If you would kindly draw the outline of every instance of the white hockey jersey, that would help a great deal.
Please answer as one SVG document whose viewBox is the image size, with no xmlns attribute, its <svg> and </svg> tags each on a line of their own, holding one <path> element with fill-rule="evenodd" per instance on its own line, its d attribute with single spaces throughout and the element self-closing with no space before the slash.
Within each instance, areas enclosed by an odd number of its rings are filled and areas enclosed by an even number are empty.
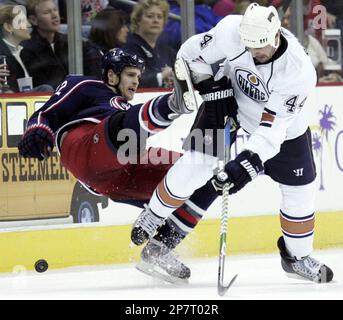
<svg viewBox="0 0 343 320">
<path fill-rule="evenodd" d="M 226 17 L 219 22 L 216 27 L 205 33 L 193 36 L 184 43 L 178 52 L 178 56 L 182 56 L 189 64 L 190 68 L 198 73 L 212 74 L 212 69 L 210 65 L 225 59 L 223 66 L 218 72 L 215 78 L 219 79 L 224 75 L 228 76 L 232 81 L 238 106 L 238 119 L 242 128 L 251 134 L 250 138 L 243 148 L 257 153 L 264 162 L 279 153 L 281 144 L 286 140 L 293 139 L 303 134 L 309 125 L 304 108 L 306 99 L 309 94 L 315 87 L 317 79 L 315 70 L 308 55 L 295 36 L 282 27 L 282 46 L 268 63 L 255 65 L 253 57 L 240 41 L 239 28 L 242 16 L 238 15 L 232 15 Z"/>
</svg>

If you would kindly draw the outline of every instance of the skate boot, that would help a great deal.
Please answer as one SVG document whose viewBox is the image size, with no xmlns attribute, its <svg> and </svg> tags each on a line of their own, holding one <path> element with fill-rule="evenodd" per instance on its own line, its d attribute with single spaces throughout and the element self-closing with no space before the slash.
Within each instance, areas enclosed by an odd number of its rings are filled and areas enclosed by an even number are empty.
<svg viewBox="0 0 343 320">
<path fill-rule="evenodd" d="M 140 245 L 153 236 L 158 228 L 163 224 L 164 218 L 158 216 L 153 213 L 150 209 L 148 205 L 145 205 L 145 208 L 134 223 L 131 232 L 131 238 L 132 242 L 136 245 Z"/>
<path fill-rule="evenodd" d="M 295 258 L 290 256 L 286 249 L 285 243 L 283 237 L 280 237 L 277 243 L 278 247 L 280 251 L 281 259 L 281 263 L 282 267 L 289 277 L 294 276 L 304 278 L 312 281 L 318 283 L 323 283 L 330 282 L 333 278 L 333 271 L 328 267 L 322 263 L 313 258 L 309 256 L 304 257 L 300 260 L 295 259 Z"/>
<path fill-rule="evenodd" d="M 178 284 L 187 283 L 189 276 L 190 278 L 191 273 L 190 269 L 177 259 L 172 249 L 168 248 L 164 243 L 153 238 L 152 237 L 144 248 L 141 254 L 141 261 L 137 264 L 136 268 L 142 272 L 151 276 L 171 283 Z"/>
<path fill-rule="evenodd" d="M 188 114 L 194 111 L 199 109 L 199 107 L 203 101 L 199 93 L 194 90 L 190 74 L 189 68 L 186 62 L 183 58 L 178 58 L 175 63 L 174 68 L 174 75 L 173 79 L 174 85 L 174 90 L 168 102 L 169 108 L 175 113 L 170 115 L 170 118 L 174 119 L 182 114 Z"/>
</svg>

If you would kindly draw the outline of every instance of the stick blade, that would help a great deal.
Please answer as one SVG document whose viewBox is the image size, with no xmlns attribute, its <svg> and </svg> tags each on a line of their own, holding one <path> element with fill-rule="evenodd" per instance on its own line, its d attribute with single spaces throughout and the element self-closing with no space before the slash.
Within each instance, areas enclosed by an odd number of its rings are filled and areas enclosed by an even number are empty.
<svg viewBox="0 0 343 320">
<path fill-rule="evenodd" d="M 224 296 L 228 290 L 232 285 L 236 279 L 238 275 L 237 273 L 231 280 L 227 286 L 226 286 L 222 283 L 219 281 L 218 282 L 217 291 L 219 296 Z"/>
</svg>

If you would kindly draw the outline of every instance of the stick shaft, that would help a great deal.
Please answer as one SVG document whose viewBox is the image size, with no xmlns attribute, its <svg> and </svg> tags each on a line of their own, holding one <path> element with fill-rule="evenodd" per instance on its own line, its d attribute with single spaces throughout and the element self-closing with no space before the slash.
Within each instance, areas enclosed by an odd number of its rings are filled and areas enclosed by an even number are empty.
<svg viewBox="0 0 343 320">
<path fill-rule="evenodd" d="M 229 199 L 229 183 L 225 183 L 223 187 L 222 201 L 221 224 L 220 234 L 219 255 L 218 279 L 218 283 L 217 287 L 219 295 L 224 295 L 228 288 L 228 287 L 224 285 L 224 280 L 225 260 L 226 256 L 227 234 L 228 213 Z M 223 159 L 219 161 L 219 170 L 224 170 L 225 165 L 228 161 L 230 156 L 230 124 L 228 121 L 224 130 L 224 145 Z"/>
</svg>

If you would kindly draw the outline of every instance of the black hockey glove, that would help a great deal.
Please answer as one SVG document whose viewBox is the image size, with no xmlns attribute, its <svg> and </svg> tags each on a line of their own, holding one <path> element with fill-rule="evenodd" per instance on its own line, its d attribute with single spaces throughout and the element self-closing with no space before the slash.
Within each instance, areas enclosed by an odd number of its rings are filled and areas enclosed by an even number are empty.
<svg viewBox="0 0 343 320">
<path fill-rule="evenodd" d="M 228 117 L 236 118 L 237 112 L 237 105 L 236 101 L 234 97 L 234 93 L 231 82 L 226 76 L 221 79 L 215 82 L 213 78 L 211 78 L 203 81 L 196 85 L 196 89 L 198 90 L 202 97 L 204 101 L 205 106 L 205 110 L 208 123 L 208 127 L 212 129 L 223 129 L 227 118 Z"/>
<path fill-rule="evenodd" d="M 220 174 L 213 177 L 211 181 L 214 187 L 217 191 L 219 195 L 222 195 L 222 191 L 224 183 L 229 182 L 231 185 L 229 190 L 229 194 L 233 194 L 237 192 L 243 188 L 246 184 L 256 177 L 263 170 L 263 166 L 261 161 L 258 155 L 248 150 L 245 150 L 238 155 L 234 160 L 228 162 L 225 166 L 225 173 Z"/>
<path fill-rule="evenodd" d="M 35 124 L 28 127 L 25 132 L 21 140 L 18 145 L 19 154 L 25 158 L 29 157 L 36 158 L 39 160 L 42 160 L 50 156 L 54 145 L 54 134 L 52 130 L 48 126 L 44 124 Z"/>
</svg>

